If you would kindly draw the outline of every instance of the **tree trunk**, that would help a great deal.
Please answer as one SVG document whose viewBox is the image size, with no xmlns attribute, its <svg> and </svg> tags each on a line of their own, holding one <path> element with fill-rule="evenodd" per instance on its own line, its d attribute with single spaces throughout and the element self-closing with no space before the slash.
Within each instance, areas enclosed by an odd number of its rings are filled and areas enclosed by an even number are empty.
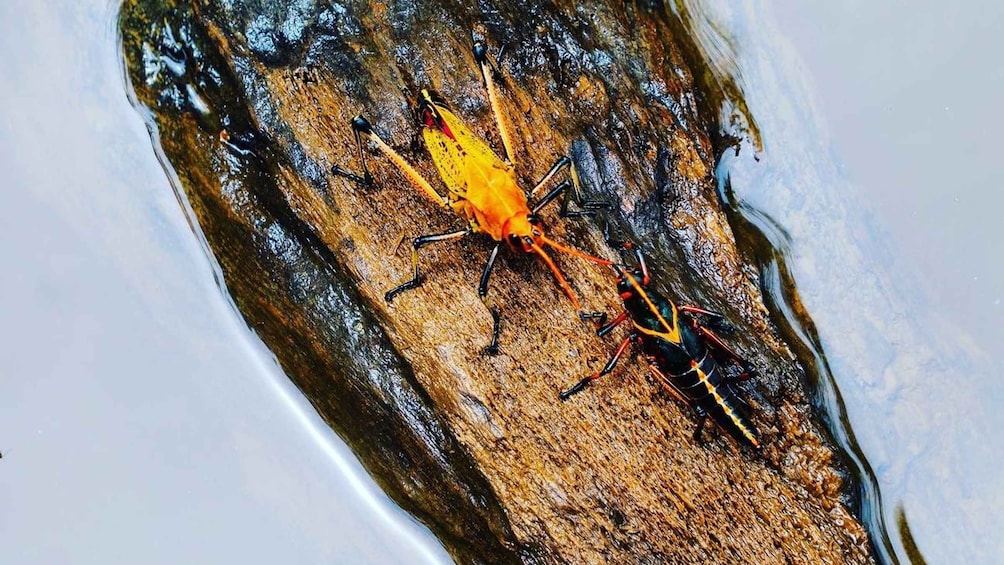
<svg viewBox="0 0 1004 565">
<path fill-rule="evenodd" d="M 812 420 L 801 369 L 774 329 L 761 300 L 754 268 L 744 263 L 717 195 L 714 171 L 718 125 L 712 83 L 674 11 L 658 2 L 541 4 L 518 2 L 264 2 L 127 0 L 121 14 L 123 47 L 135 96 L 148 111 L 152 132 L 238 307 L 293 380 L 393 498 L 433 529 L 460 562 L 649 562 L 696 563 L 871 562 L 867 535 L 843 504 L 841 486 L 846 473 Z M 709 426 L 703 446 L 691 439 L 697 417 L 652 379 L 640 359 L 628 356 L 613 374 L 563 404 L 558 391 L 601 367 L 617 343 L 596 337 L 592 326 L 580 321 L 543 262 L 503 251 L 489 293 L 503 314 L 500 355 L 483 356 L 492 321 L 475 288 L 493 242 L 482 234 L 422 249 L 425 284 L 387 303 L 383 293 L 410 277 L 410 239 L 465 226 L 464 220 L 430 202 L 386 159 L 368 149 L 376 186 L 368 190 L 329 173 L 332 164 L 359 169 L 349 119 L 363 112 L 382 136 L 445 194 L 414 119 L 415 100 L 423 87 L 439 91 L 468 126 L 501 154 L 501 143 L 471 50 L 472 34 L 508 51 L 500 62 L 502 107 L 512 130 L 517 176 L 528 188 L 564 153 L 574 158 L 587 196 L 611 201 L 610 219 L 619 232 L 644 245 L 659 287 L 677 300 L 724 311 L 738 331 L 730 341 L 759 368 L 763 378 L 743 385 L 765 445 L 761 455 L 739 448 Z M 556 259 L 588 310 L 618 311 L 619 303 L 611 271 L 566 255 Z M 559 219 L 553 211 L 542 216 L 552 238 L 613 259 L 595 222 Z"/>
</svg>

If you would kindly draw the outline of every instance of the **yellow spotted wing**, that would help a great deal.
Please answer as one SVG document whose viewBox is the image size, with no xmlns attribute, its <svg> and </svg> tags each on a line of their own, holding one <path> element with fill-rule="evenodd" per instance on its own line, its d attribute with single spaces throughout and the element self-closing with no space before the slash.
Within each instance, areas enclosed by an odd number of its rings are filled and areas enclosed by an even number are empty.
<svg viewBox="0 0 1004 565">
<path fill-rule="evenodd" d="M 432 127 L 423 127 L 423 134 L 426 145 L 439 172 L 451 195 L 451 201 L 467 198 L 468 186 L 473 172 L 494 169 L 510 174 L 509 167 L 493 152 L 489 146 L 470 131 L 457 116 L 443 106 L 436 104 L 435 108 L 446 126 L 443 130 Z M 482 175 L 474 174 L 475 179 Z"/>
</svg>

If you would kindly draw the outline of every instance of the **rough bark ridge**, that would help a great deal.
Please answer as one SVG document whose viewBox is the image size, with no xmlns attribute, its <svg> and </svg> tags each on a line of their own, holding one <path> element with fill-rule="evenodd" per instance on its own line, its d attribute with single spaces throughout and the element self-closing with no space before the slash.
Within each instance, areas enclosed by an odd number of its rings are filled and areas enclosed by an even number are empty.
<svg viewBox="0 0 1004 565">
<path fill-rule="evenodd" d="M 123 47 L 137 101 L 149 110 L 153 136 L 171 165 L 238 307 L 293 379 L 393 497 L 434 529 L 458 560 L 480 562 L 870 562 L 867 537 L 841 503 L 839 464 L 810 421 L 801 370 L 768 321 L 752 268 L 743 264 L 715 192 L 710 136 L 718 117 L 702 114 L 675 15 L 663 4 L 487 2 L 244 2 L 203 0 L 192 5 L 129 0 L 121 15 Z M 462 221 L 428 202 L 383 158 L 371 160 L 379 188 L 369 192 L 328 174 L 330 164 L 358 168 L 348 120 L 360 112 L 438 188 L 442 188 L 413 120 L 413 102 L 421 88 L 437 89 L 478 135 L 501 147 L 471 52 L 472 33 L 510 49 L 502 61 L 504 109 L 513 128 L 518 175 L 529 187 L 563 152 L 572 154 L 590 196 L 610 199 L 620 228 L 646 246 L 657 279 L 670 296 L 726 312 L 738 329 L 736 344 L 767 376 L 746 387 L 766 448 L 762 459 L 737 449 L 712 430 L 704 447 L 691 441 L 695 417 L 650 379 L 641 362 L 628 360 L 613 375 L 566 404 L 558 401 L 558 390 L 600 367 L 613 348 L 578 320 L 542 262 L 505 255 L 493 276 L 491 293 L 503 309 L 502 355 L 481 357 L 491 321 L 474 288 L 490 247 L 483 237 L 423 249 L 425 285 L 386 304 L 383 293 L 409 276 L 410 260 L 401 239 L 463 226 Z M 615 312 L 617 299 L 609 271 L 563 256 L 558 260 L 586 308 Z M 555 239 L 610 257 L 595 224 L 560 221 L 552 211 L 544 220 Z"/>
</svg>

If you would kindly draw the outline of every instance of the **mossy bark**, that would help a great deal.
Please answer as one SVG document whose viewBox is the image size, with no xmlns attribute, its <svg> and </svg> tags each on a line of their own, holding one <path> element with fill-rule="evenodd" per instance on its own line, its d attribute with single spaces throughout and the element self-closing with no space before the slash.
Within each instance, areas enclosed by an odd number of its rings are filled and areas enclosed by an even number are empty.
<svg viewBox="0 0 1004 565">
<path fill-rule="evenodd" d="M 769 321 L 752 267 L 744 264 L 716 194 L 714 137 L 718 127 L 694 82 L 696 64 L 673 11 L 659 2 L 621 3 L 325 2 L 129 1 L 124 3 L 120 23 L 129 76 L 138 104 L 147 109 L 153 134 L 240 311 L 319 412 L 349 443 L 387 492 L 435 531 L 458 560 L 466 562 L 870 562 L 867 536 L 842 503 L 840 464 L 812 421 L 800 367 Z M 645 246 L 659 285 L 672 297 L 725 312 L 738 330 L 733 343 L 759 367 L 764 378 L 743 386 L 763 435 L 763 454 L 746 453 L 712 430 L 703 446 L 691 440 L 696 417 L 652 380 L 640 360 L 629 359 L 611 376 L 564 404 L 558 390 L 602 366 L 615 343 L 600 339 L 580 320 L 541 262 L 508 253 L 494 273 L 490 293 L 504 315 L 500 356 L 481 356 L 492 322 L 475 288 L 491 242 L 479 236 L 422 250 L 426 284 L 388 304 L 382 294 L 409 276 L 408 239 L 465 225 L 461 219 L 425 200 L 391 164 L 373 154 L 377 189 L 366 190 L 328 173 L 331 164 L 358 167 L 348 119 L 360 112 L 437 187 L 441 187 L 415 125 L 413 102 L 422 87 L 438 90 L 473 130 L 497 148 L 501 146 L 471 51 L 472 34 L 509 50 L 501 62 L 503 107 L 513 129 L 517 175 L 529 187 L 562 153 L 572 155 L 590 197 L 609 199 L 616 228 Z M 587 309 L 615 312 L 619 304 L 609 270 L 563 256 L 559 262 Z M 552 236 L 591 252 L 612 257 L 595 223 L 559 220 L 553 212 L 543 215 Z"/>
</svg>

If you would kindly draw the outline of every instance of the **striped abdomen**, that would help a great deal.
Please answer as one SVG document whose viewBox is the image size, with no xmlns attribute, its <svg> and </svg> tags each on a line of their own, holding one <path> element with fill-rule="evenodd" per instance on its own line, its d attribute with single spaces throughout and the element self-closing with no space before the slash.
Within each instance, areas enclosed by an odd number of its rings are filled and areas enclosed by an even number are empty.
<svg viewBox="0 0 1004 565">
<path fill-rule="evenodd" d="M 675 305 L 655 291 L 647 291 L 639 285 L 618 287 L 625 299 L 625 304 L 654 373 L 701 416 L 705 415 L 739 443 L 759 448 L 758 433 L 746 412 L 745 405 L 730 387 L 722 370 L 710 352 L 707 344 L 697 331 L 697 324 L 689 317 L 681 314 Z"/>
<path fill-rule="evenodd" d="M 723 430 L 739 443 L 759 448 L 758 433 L 747 414 L 745 406 L 726 381 L 722 369 L 710 354 L 704 349 L 701 361 L 690 360 L 690 369 L 677 373 L 669 372 L 665 355 L 650 356 L 653 369 L 690 405 L 700 414 L 705 414 Z M 666 353 L 667 346 L 675 349 L 675 345 L 662 343 L 661 353 Z"/>
</svg>

